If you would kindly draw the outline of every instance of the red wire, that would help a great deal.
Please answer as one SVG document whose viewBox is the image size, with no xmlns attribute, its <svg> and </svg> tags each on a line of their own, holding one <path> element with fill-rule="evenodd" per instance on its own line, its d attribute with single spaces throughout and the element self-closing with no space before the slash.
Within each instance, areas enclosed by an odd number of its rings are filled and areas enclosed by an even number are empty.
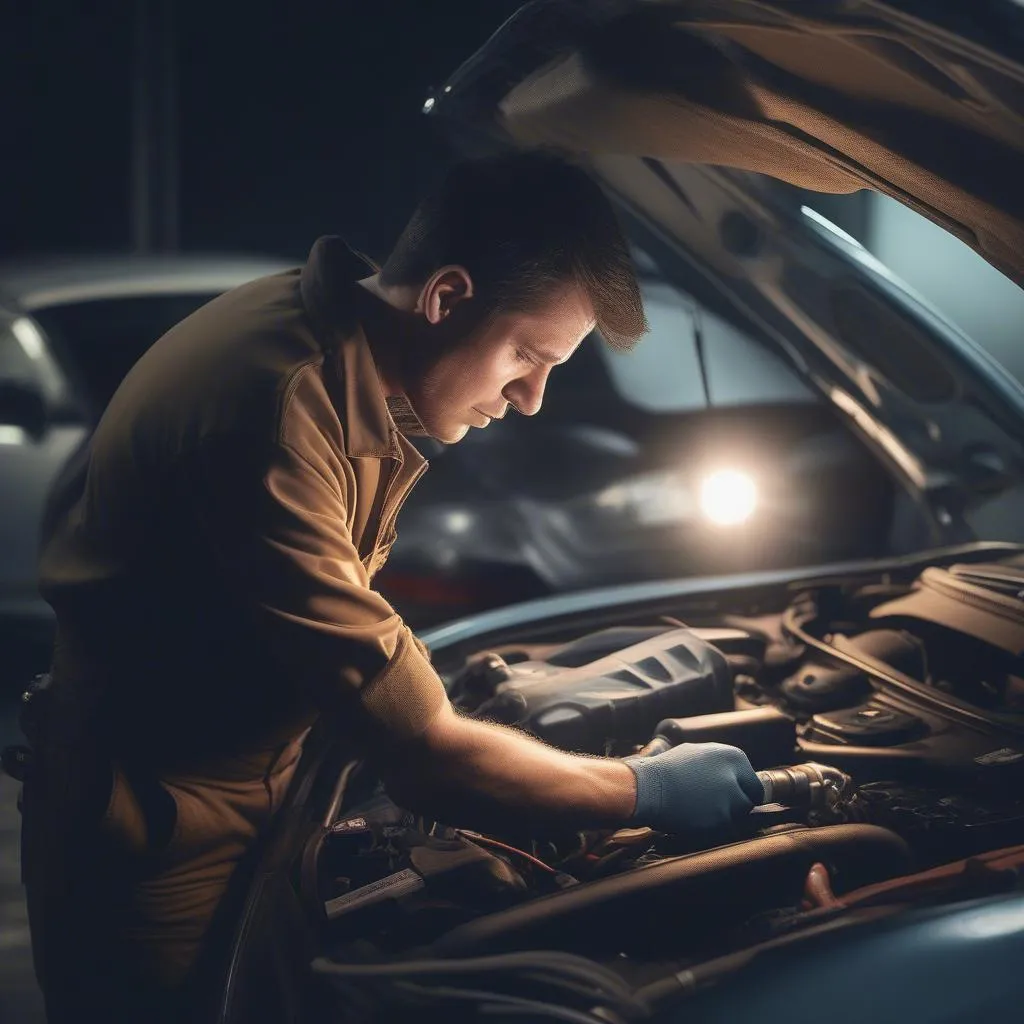
<svg viewBox="0 0 1024 1024">
<path fill-rule="evenodd" d="M 498 840 L 468 830 L 455 830 L 460 834 L 474 841 L 501 849 L 509 853 L 520 856 L 534 865 L 553 874 L 558 874 L 557 870 L 550 865 L 529 853 Z"/>
</svg>

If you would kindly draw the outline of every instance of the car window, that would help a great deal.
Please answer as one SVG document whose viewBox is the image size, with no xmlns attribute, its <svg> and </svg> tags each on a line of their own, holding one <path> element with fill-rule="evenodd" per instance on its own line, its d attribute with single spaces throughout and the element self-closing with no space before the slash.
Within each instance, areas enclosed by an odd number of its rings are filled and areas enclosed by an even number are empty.
<svg viewBox="0 0 1024 1024">
<path fill-rule="evenodd" d="M 651 413 L 682 413 L 712 406 L 721 407 L 742 405 L 818 401 L 815 395 L 780 358 L 727 321 L 702 308 L 680 289 L 663 281 L 645 278 L 641 284 L 649 331 L 631 353 L 619 353 L 602 340 L 599 350 L 618 395 L 633 406 Z M 703 343 L 707 393 L 702 376 L 697 342 L 698 332 Z M 641 257 L 637 262 L 641 268 L 645 265 Z"/>
<path fill-rule="evenodd" d="M 669 285 L 661 282 L 647 281 L 643 285 L 643 298 L 649 331 L 630 353 L 618 352 L 602 339 L 599 348 L 615 389 L 621 397 L 634 406 L 651 413 L 676 413 L 705 406 L 695 339 L 695 310 L 688 298 Z"/>
<path fill-rule="evenodd" d="M 215 293 L 190 293 L 183 294 L 138 296 L 96 300 L 52 306 L 36 313 L 37 318 L 68 363 L 75 385 L 90 409 L 97 413 L 105 407 L 125 374 L 152 344 L 178 322 L 215 297 Z"/>
<path fill-rule="evenodd" d="M 726 320 L 706 310 L 701 310 L 699 317 L 699 325 L 703 341 L 711 401 L 712 406 L 723 407 L 759 404 L 816 403 L 820 401 L 818 395 L 775 353 Z"/>
<path fill-rule="evenodd" d="M 38 388 L 51 405 L 59 404 L 66 398 L 67 384 L 49 344 L 36 323 L 28 317 L 6 314 L 0 311 L 0 383 L 24 383 Z"/>
</svg>

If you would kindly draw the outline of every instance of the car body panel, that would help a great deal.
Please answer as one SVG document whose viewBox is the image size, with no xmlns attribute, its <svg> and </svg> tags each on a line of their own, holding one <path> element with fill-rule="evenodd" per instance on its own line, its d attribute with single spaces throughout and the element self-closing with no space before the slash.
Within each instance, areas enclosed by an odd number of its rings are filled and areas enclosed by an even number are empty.
<svg viewBox="0 0 1024 1024">
<path fill-rule="evenodd" d="M 614 613 L 633 614 L 661 604 L 672 605 L 680 599 L 703 595 L 727 595 L 731 592 L 788 585 L 798 588 L 821 578 L 856 576 L 866 573 L 915 570 L 942 558 L 988 556 L 993 560 L 1022 552 L 1022 545 L 1002 542 L 977 542 L 886 559 L 869 559 L 811 566 L 802 569 L 769 570 L 711 577 L 694 577 L 643 582 L 555 595 L 491 610 L 439 625 L 421 632 L 420 638 L 437 658 L 446 660 L 463 655 L 470 647 L 489 644 L 525 634 L 536 636 L 548 628 L 557 628 L 567 620 L 599 615 L 603 618 L 614 617 Z"/>
<path fill-rule="evenodd" d="M 287 269 L 294 264 L 270 257 L 205 254 L 84 254 L 72 256 L 49 256 L 0 263 L 0 302 L 28 313 L 47 307 L 100 299 L 123 298 L 131 296 L 209 292 L 222 292 L 256 278 Z"/>
<path fill-rule="evenodd" d="M 936 907 L 923 907 L 807 937 L 803 943 L 762 951 L 732 977 L 661 1017 L 665 1024 L 699 1021 L 703 1024 L 729 1024 L 745 1020 L 783 1021 L 792 1024 L 815 1024 L 826 1014 L 831 1024 L 856 1024 L 868 1020 L 948 1024 L 986 1019 L 1011 1019 L 1020 1012 L 1019 962 L 1024 950 L 1024 895 L 1015 893 Z"/>
</svg>

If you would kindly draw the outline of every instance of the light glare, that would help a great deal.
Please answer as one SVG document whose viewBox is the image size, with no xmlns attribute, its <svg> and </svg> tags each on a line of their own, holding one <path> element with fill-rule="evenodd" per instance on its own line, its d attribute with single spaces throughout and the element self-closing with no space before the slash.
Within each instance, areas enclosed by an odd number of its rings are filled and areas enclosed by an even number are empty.
<svg viewBox="0 0 1024 1024">
<path fill-rule="evenodd" d="M 703 480 L 700 490 L 700 502 L 702 511 L 706 518 L 716 525 L 729 526 L 741 524 L 751 517 L 756 507 L 757 495 L 754 480 L 746 473 L 734 470 L 720 470 L 709 475 Z"/>
<path fill-rule="evenodd" d="M 0 445 L 8 446 L 15 446 L 27 444 L 27 435 L 23 428 L 16 425 L 0 424 Z"/>
<path fill-rule="evenodd" d="M 447 527 L 450 532 L 459 534 L 467 532 L 473 524 L 473 519 L 469 512 L 461 510 L 456 510 L 446 513 L 445 522 Z"/>
<path fill-rule="evenodd" d="M 44 342 L 38 330 L 32 321 L 24 317 L 19 317 L 11 322 L 9 326 L 11 333 L 15 336 L 27 357 L 34 360 L 40 360 L 44 358 L 45 352 Z"/>
</svg>

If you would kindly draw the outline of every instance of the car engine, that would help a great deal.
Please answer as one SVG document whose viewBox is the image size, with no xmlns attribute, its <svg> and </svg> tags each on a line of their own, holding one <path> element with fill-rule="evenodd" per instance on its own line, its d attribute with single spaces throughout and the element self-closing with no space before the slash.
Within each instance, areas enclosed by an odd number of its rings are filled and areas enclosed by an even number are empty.
<svg viewBox="0 0 1024 1024">
<path fill-rule="evenodd" d="M 424 820 L 394 804 L 364 766 L 348 765 L 335 795 L 336 816 L 308 842 L 300 884 L 307 908 L 320 922 L 324 965 L 393 958 L 516 955 L 541 948 L 585 955 L 636 981 L 678 965 L 777 936 L 838 908 L 868 887 L 891 886 L 916 873 L 1024 842 L 1024 569 L 1006 562 L 932 567 L 919 574 L 825 580 L 803 586 L 704 599 L 602 628 L 560 626 L 535 640 L 513 639 L 460 655 L 445 673 L 452 701 L 466 714 L 515 726 L 565 750 L 609 756 L 652 755 L 679 743 L 718 741 L 742 747 L 763 780 L 767 800 L 729 835 L 665 835 L 646 828 L 540 834 L 487 834 Z M 992 884 L 979 876 L 961 886 Z"/>
</svg>

